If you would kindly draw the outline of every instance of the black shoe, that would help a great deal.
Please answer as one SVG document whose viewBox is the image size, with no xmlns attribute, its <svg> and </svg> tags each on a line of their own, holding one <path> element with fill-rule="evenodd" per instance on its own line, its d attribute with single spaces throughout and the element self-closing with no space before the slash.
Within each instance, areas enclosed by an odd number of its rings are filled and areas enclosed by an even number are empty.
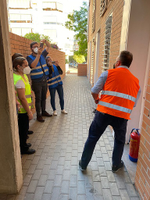
<svg viewBox="0 0 150 200">
<path fill-rule="evenodd" d="M 22 153 L 20 154 L 34 154 L 36 151 L 33 149 L 29 149 L 25 151 L 20 152 Z"/>
<path fill-rule="evenodd" d="M 26 145 L 28 148 L 31 147 L 31 143 L 26 143 Z"/>
<path fill-rule="evenodd" d="M 44 122 L 45 120 L 41 117 L 43 116 L 38 116 L 37 119 L 39 122 Z"/>
<path fill-rule="evenodd" d="M 33 134 L 33 131 L 29 130 L 28 131 L 29 136 L 31 134 Z"/>
<path fill-rule="evenodd" d="M 51 117 L 52 117 L 52 115 L 45 111 L 43 113 L 42 111 L 42 116 Z"/>
<path fill-rule="evenodd" d="M 87 169 L 83 167 L 80 159 L 79 163 L 79 167 L 82 172 L 85 172 L 86 170 Z"/>
<path fill-rule="evenodd" d="M 121 159 L 121 163 L 117 166 L 112 166 L 112 172 L 114 173 L 120 170 L 124 165 L 123 161 Z"/>
</svg>

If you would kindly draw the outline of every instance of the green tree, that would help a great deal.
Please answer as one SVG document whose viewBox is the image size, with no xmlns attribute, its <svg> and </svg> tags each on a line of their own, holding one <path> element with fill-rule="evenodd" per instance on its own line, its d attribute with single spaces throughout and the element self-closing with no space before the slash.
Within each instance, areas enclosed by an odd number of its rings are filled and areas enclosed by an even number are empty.
<svg viewBox="0 0 150 200">
<path fill-rule="evenodd" d="M 79 49 L 75 54 L 78 55 L 85 55 L 83 56 L 87 57 L 87 20 L 88 10 L 87 3 L 85 2 L 83 2 L 83 6 L 82 7 L 81 6 L 79 11 L 75 10 L 74 9 L 73 14 L 69 14 L 68 16 L 69 22 L 68 20 L 65 24 L 65 27 L 69 29 L 69 30 L 73 30 L 75 33 L 75 39 L 78 41 Z"/>
<path fill-rule="evenodd" d="M 38 33 L 27 33 L 27 35 L 26 33 L 24 37 L 33 41 L 40 42 L 41 41 L 40 34 Z"/>
<path fill-rule="evenodd" d="M 39 33 L 27 33 L 24 37 L 33 41 L 35 41 L 39 43 L 41 40 L 41 39 L 45 39 L 50 42 L 50 37 L 42 34 L 41 36 Z"/>
</svg>

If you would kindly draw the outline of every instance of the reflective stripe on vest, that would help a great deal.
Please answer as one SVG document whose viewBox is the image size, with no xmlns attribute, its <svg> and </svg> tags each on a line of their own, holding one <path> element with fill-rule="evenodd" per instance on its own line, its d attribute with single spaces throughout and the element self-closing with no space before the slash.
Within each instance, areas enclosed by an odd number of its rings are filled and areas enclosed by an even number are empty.
<svg viewBox="0 0 150 200">
<path fill-rule="evenodd" d="M 57 80 L 57 81 L 50 83 L 48 83 L 48 87 L 49 86 L 53 85 L 59 82 L 61 82 L 61 80 Z"/>
<path fill-rule="evenodd" d="M 122 93 L 111 91 L 104 91 L 104 90 L 100 93 L 103 94 L 113 96 L 114 96 L 126 99 L 130 100 L 134 102 L 135 102 L 136 98 L 130 95 L 129 95 Z"/>
<path fill-rule="evenodd" d="M 53 88 L 57 87 L 58 85 L 62 85 L 63 84 L 60 76 L 57 68 L 54 64 L 53 66 L 54 70 L 54 72 L 52 72 L 52 78 L 49 79 L 47 85 L 48 83 L 48 85 L 50 89 Z"/>
<path fill-rule="evenodd" d="M 20 109 L 24 109 L 22 105 L 20 104 L 19 108 L 20 106 Z M 32 105 L 32 103 L 28 103 L 29 107 L 33 106 Z"/>
<path fill-rule="evenodd" d="M 132 110 L 124 107 L 115 105 L 110 103 L 102 102 L 104 101 L 99 101 L 99 103 L 98 104 L 106 107 L 109 108 L 113 109 L 127 113 L 131 113 L 132 111 Z"/>
<path fill-rule="evenodd" d="M 31 95 L 25 95 L 26 98 L 31 98 Z"/>
<path fill-rule="evenodd" d="M 121 67 L 120 68 L 112 69 L 108 70 L 108 75 L 105 83 L 101 92 L 101 94 L 97 108 L 98 111 L 104 113 L 117 117 L 125 119 L 130 119 L 130 115 L 134 106 L 139 89 L 139 81 L 127 68 Z"/>
</svg>

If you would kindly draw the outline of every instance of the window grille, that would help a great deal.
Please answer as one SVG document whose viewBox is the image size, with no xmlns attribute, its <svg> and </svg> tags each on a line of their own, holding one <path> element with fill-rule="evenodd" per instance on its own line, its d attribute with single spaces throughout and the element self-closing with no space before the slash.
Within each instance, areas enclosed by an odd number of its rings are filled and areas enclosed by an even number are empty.
<svg viewBox="0 0 150 200">
<path fill-rule="evenodd" d="M 95 19 L 96 5 L 96 0 L 93 0 L 92 11 L 92 34 L 95 30 Z"/>
<path fill-rule="evenodd" d="M 101 0 L 100 11 L 100 17 L 102 17 L 105 12 L 107 8 L 107 0 Z"/>
<path fill-rule="evenodd" d="M 112 16 L 109 16 L 106 22 L 105 27 L 105 38 L 104 51 L 104 55 L 103 68 L 102 66 L 104 72 L 106 70 L 109 68 L 109 62 L 110 50 L 111 34 L 112 20 Z"/>
<path fill-rule="evenodd" d="M 93 39 L 92 44 L 92 50 L 91 61 L 90 74 L 90 82 L 92 86 L 93 84 L 94 80 L 93 82 L 94 78 L 94 55 L 95 51 L 94 53 L 94 47 L 95 39 Z"/>
</svg>

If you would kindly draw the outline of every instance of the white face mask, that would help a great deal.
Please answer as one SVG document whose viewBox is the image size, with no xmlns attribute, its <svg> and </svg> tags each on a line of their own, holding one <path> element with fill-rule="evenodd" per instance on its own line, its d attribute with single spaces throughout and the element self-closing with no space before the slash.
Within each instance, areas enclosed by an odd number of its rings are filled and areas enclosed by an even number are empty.
<svg viewBox="0 0 150 200">
<path fill-rule="evenodd" d="M 23 70 L 23 73 L 26 74 L 30 74 L 31 70 L 32 69 L 28 66 L 29 67 L 25 67 Z"/>
<path fill-rule="evenodd" d="M 38 51 L 38 48 L 36 46 L 33 50 L 35 54 L 36 53 L 37 55 Z"/>
</svg>

